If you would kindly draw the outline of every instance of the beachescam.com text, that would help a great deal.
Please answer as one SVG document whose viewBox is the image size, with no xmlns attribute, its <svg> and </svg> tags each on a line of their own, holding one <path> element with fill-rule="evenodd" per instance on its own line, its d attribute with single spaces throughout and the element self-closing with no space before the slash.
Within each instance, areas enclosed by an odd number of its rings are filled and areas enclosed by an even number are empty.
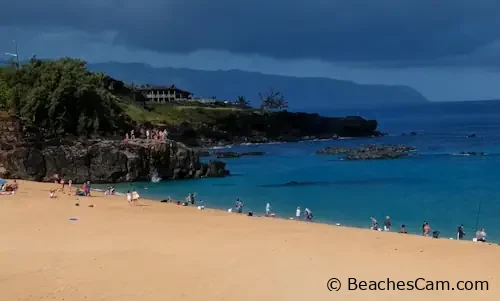
<svg viewBox="0 0 500 301">
<path fill-rule="evenodd" d="M 440 280 L 430 280 L 423 278 L 417 278 L 413 280 L 405 281 L 398 281 L 388 278 L 381 280 L 362 280 L 354 278 L 347 278 L 345 285 L 337 278 L 332 278 L 327 281 L 327 287 L 329 291 L 339 291 L 344 285 L 344 289 L 353 291 L 357 290 L 364 291 L 384 291 L 411 290 L 448 291 L 485 291 L 489 290 L 489 282 L 485 280 L 465 281 L 466 280 L 453 282 Z"/>
</svg>

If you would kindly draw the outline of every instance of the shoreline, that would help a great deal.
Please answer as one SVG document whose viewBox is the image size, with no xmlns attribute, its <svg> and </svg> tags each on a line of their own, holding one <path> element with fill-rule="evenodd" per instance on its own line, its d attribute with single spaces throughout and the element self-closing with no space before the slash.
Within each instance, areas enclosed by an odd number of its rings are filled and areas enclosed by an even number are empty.
<svg viewBox="0 0 500 301">
<path fill-rule="evenodd" d="M 297 221 L 291 214 L 288 218 L 284 215 L 277 215 L 274 217 L 269 217 L 265 216 L 265 211 L 255 210 L 244 210 L 243 213 L 236 213 L 234 206 L 228 207 L 216 206 L 213 207 L 207 206 L 205 202 L 202 204 L 198 204 L 197 200 L 195 204 L 189 204 L 186 206 L 182 206 L 183 199 L 176 199 L 172 198 L 172 202 L 163 202 L 164 199 L 149 198 L 145 199 L 140 199 L 148 202 L 159 203 L 178 206 L 181 207 L 190 207 L 194 209 L 199 210 L 197 207 L 201 205 L 205 206 L 203 210 L 211 210 L 227 214 L 238 215 L 250 218 L 261 218 L 274 220 Z M 331 220 L 321 219 L 319 220 L 307 221 L 303 218 L 297 222 L 309 224 L 318 224 L 333 227 L 338 227 L 362 230 L 368 230 L 372 232 L 380 232 L 397 234 L 405 236 L 412 236 L 423 237 L 435 240 L 432 236 L 432 231 L 428 236 L 424 236 L 418 232 L 399 233 L 400 227 L 393 227 L 391 231 L 384 231 L 383 227 L 376 230 L 370 229 L 372 228 L 346 224 L 342 224 Z M 440 236 L 437 240 L 468 241 L 466 242 L 475 243 L 472 238 L 468 238 L 461 240 L 459 240 L 455 237 L 450 237 Z M 116 190 L 115 197 L 119 197 L 126 198 L 126 192 Z M 493 240 L 488 240 L 487 242 L 481 244 L 494 245 L 500 245 L 500 242 Z M 105 189 L 93 189 L 94 190 L 103 193 Z M 253 216 L 248 216 L 249 211 L 253 212 Z M 178 200 L 182 203 L 179 205 L 175 204 Z M 229 207 L 230 208 L 234 211 L 228 212 Z M 475 233 L 472 234 L 471 237 L 475 237 Z"/>
<path fill-rule="evenodd" d="M 488 301 L 498 300 L 495 284 L 500 275 L 500 264 L 498 260 L 498 247 L 485 244 L 457 243 L 442 239 L 426 239 L 411 235 L 405 236 L 389 233 L 316 223 L 308 223 L 272 218 L 252 218 L 208 208 L 202 211 L 195 208 L 160 203 L 150 199 L 141 199 L 138 206 L 132 206 L 119 196 L 105 196 L 96 191 L 92 197 L 78 197 L 60 193 L 56 199 L 48 199 L 49 190 L 61 186 L 56 184 L 21 181 L 18 194 L 0 197 L 0 242 L 0 280 L 0 289 L 5 300 L 70 300 L 75 301 L 98 300 L 114 301 L 199 300 L 329 300 L 337 298 L 349 301 L 366 300 L 368 294 L 375 300 L 395 301 L 403 298 L 408 301 L 426 300 L 437 301 L 449 299 L 452 293 L 455 301 L 481 300 Z M 488 281 L 490 287 L 456 293 L 446 290 L 427 290 L 416 293 L 396 290 L 372 292 L 347 289 L 347 280 L 353 277 L 360 281 L 409 281 L 420 278 L 430 281 L 449 281 L 452 285 L 460 281 Z M 343 283 L 340 291 L 331 293 L 325 285 L 333 276 Z"/>
</svg>

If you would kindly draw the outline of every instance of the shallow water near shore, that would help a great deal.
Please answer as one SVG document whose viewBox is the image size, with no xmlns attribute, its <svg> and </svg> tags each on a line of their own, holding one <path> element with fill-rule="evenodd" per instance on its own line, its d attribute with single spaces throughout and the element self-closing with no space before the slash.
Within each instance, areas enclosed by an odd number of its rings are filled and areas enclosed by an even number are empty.
<svg viewBox="0 0 500 301">
<path fill-rule="evenodd" d="M 225 160 L 232 176 L 225 178 L 150 183 L 116 184 L 118 191 L 136 188 L 142 197 L 161 200 L 170 196 L 176 199 L 182 199 L 190 192 L 197 192 L 197 200 L 203 200 L 206 207 L 226 210 L 234 205 L 236 199 L 240 198 L 245 204 L 245 211 L 251 210 L 258 214 L 264 213 L 266 201 L 270 201 L 274 211 L 279 217 L 288 218 L 294 215 L 296 206 L 312 209 L 316 221 L 366 228 L 370 226 L 370 216 L 375 215 L 381 224 L 386 215 L 391 216 L 395 230 L 405 223 L 410 233 L 419 234 L 423 220 L 430 222 L 432 230 L 439 230 L 442 237 L 456 237 L 456 227 L 463 223 L 469 240 L 473 238 L 479 209 L 479 227 L 486 228 L 490 240 L 500 242 L 500 175 L 500 102 L 444 103 L 362 111 L 358 110 L 324 111 L 319 113 L 332 116 L 358 115 L 379 120 L 379 129 L 390 134 L 382 138 L 370 138 L 259 145 L 233 146 L 231 151 L 266 151 L 266 157 L 245 157 Z M 418 156 L 395 160 L 365 161 L 343 161 L 334 156 L 317 156 L 314 151 L 327 146 L 356 146 L 369 143 L 386 144 L 404 144 L 418 147 Z M 486 152 L 486 156 L 468 156 L 458 155 L 462 151 Z M 417 132 L 418 136 L 401 136 L 402 132 Z M 284 185 L 295 180 L 301 185 Z M 467 138 L 473 132 L 477 137 Z"/>
</svg>

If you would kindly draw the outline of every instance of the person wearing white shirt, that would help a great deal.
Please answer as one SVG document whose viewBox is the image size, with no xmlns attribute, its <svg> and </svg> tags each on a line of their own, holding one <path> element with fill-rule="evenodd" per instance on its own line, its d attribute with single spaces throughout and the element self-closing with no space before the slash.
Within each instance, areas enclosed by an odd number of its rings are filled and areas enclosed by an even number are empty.
<svg viewBox="0 0 500 301">
<path fill-rule="evenodd" d="M 266 216 L 270 216 L 271 212 L 271 206 L 269 202 L 267 202 L 266 207 Z"/>
<path fill-rule="evenodd" d="M 301 211 L 300 207 L 297 207 L 296 212 L 296 218 L 298 221 L 299 219 L 300 221 Z"/>
</svg>

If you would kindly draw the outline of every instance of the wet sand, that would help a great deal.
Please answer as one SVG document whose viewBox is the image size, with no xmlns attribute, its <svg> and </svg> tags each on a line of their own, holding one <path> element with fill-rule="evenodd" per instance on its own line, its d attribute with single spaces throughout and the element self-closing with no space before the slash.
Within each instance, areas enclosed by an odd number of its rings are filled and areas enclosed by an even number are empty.
<svg viewBox="0 0 500 301">
<path fill-rule="evenodd" d="M 124 197 L 105 196 L 95 192 L 93 197 L 79 197 L 79 207 L 75 206 L 78 197 L 59 194 L 57 199 L 49 199 L 49 190 L 60 185 L 20 181 L 20 193 L 13 196 L 0 196 L 0 300 L 65 300 L 69 301 L 90 300 L 142 301 L 159 300 L 288 300 L 396 300 L 412 301 L 431 300 L 442 301 L 447 300 L 462 301 L 499 300 L 500 250 L 499 245 L 477 244 L 467 241 L 461 242 L 294 221 L 241 215 L 214 210 L 199 210 L 195 208 L 142 200 L 139 206 L 130 206 Z M 399 291 L 395 290 L 348 290 L 348 277 L 363 281 L 410 281 L 420 278 L 430 281 L 450 281 L 450 290 Z M 461 291 L 456 288 L 456 281 L 488 281 L 488 291 Z M 330 278 L 337 278 L 341 283 L 340 291 L 329 291 L 326 284 Z M 425 287 L 424 280 L 419 280 L 418 287 Z M 379 288 L 387 288 L 386 284 L 380 283 Z"/>
</svg>

